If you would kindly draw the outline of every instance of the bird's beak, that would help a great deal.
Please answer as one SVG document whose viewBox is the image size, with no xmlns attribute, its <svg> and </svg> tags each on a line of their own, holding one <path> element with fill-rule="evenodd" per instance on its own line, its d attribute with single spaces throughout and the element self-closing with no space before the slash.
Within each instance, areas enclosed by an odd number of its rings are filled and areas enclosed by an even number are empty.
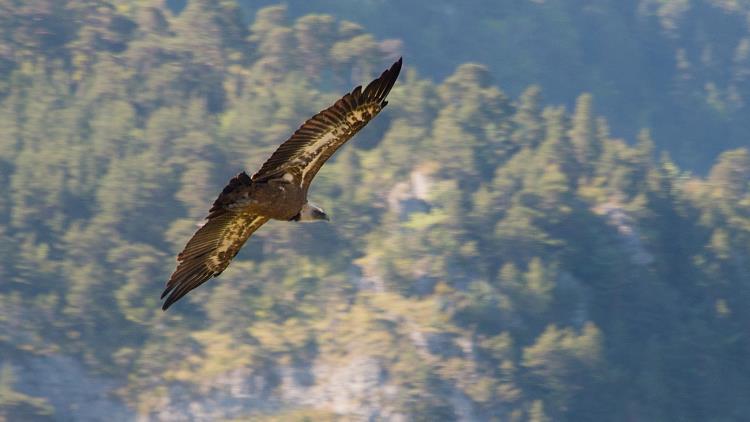
<svg viewBox="0 0 750 422">
<path fill-rule="evenodd" d="M 330 219 L 328 215 L 321 209 L 319 209 L 314 212 L 316 220 L 321 220 L 330 221 Z"/>
</svg>

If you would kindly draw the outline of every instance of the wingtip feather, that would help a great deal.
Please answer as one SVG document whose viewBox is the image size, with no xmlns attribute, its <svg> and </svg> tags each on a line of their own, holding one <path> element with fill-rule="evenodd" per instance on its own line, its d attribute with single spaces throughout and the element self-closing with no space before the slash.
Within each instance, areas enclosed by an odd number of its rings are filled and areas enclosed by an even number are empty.
<svg viewBox="0 0 750 422">
<path fill-rule="evenodd" d="M 382 82 L 379 87 L 376 94 L 377 98 L 384 100 L 387 96 L 394 85 L 399 76 L 402 65 L 402 57 L 400 57 L 389 69 L 385 71 L 381 78 Z"/>
</svg>

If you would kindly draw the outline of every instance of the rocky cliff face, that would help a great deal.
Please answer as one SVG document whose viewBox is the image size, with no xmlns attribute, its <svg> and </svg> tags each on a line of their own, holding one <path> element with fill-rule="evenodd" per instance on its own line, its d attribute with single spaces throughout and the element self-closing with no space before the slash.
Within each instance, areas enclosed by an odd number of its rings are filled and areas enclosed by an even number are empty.
<svg viewBox="0 0 750 422">
<path fill-rule="evenodd" d="M 157 420 L 168 421 L 201 420 L 208 421 L 238 418 L 262 414 L 281 414 L 300 409 L 314 409 L 328 415 L 336 415 L 350 421 L 364 421 L 385 420 L 398 422 L 410 420 L 407 416 L 397 411 L 394 405 L 402 393 L 399 388 L 389 382 L 384 365 L 374 357 L 355 355 L 344 364 L 332 365 L 319 361 L 305 367 L 279 367 L 269 378 L 259 377 L 239 370 L 207 382 L 209 391 L 201 394 L 179 386 L 171 387 L 158 412 L 137 417 L 139 421 Z M 446 396 L 458 420 L 465 421 L 478 421 L 472 401 L 456 388 Z M 424 347 L 435 347 L 429 343 Z"/>
<path fill-rule="evenodd" d="M 644 247 L 638 227 L 635 224 L 634 220 L 623 207 L 615 202 L 606 202 L 593 208 L 595 213 L 605 216 L 608 224 L 616 228 L 624 248 L 630 255 L 631 262 L 636 265 L 643 266 L 650 264 L 654 259 L 652 254 Z"/>
<path fill-rule="evenodd" d="M 273 414 L 298 409 L 316 409 L 332 414 L 345 415 L 348 420 L 363 421 L 384 418 L 390 420 L 400 420 L 404 418 L 388 410 L 388 401 L 392 401 L 397 391 L 387 386 L 382 377 L 382 367 L 374 358 L 355 356 L 343 365 L 331 365 L 317 361 L 309 365 L 293 367 L 289 366 L 277 368 L 261 377 L 240 369 L 205 382 L 207 391 L 200 393 L 175 385 L 169 388 L 169 394 L 164 398 L 159 411 L 151 414 L 138 416 L 140 421 L 155 419 L 166 421 L 202 420 L 207 421 L 229 419 L 258 414 Z"/>
<path fill-rule="evenodd" d="M 208 421 L 236 418 L 250 415 L 271 414 L 298 408 L 313 408 L 340 415 L 345 415 L 350 420 L 363 420 L 384 419 L 398 421 L 406 418 L 388 409 L 388 403 L 393 401 L 398 391 L 388 385 L 383 376 L 383 368 L 376 359 L 356 355 L 344 365 L 332 365 L 320 362 L 304 366 L 279 368 L 264 376 L 256 375 L 244 370 L 237 370 L 207 381 L 203 392 L 178 384 L 170 385 L 167 395 L 162 398 L 158 411 L 145 415 L 137 415 L 136 410 L 130 408 L 115 394 L 122 384 L 116 380 L 92 373 L 74 358 L 58 355 L 30 359 L 12 364 L 17 380 L 14 389 L 30 396 L 44 398 L 54 409 L 51 419 L 62 421 L 140 420 L 183 421 L 187 420 Z M 34 415 L 16 415 L 32 420 Z"/>
<path fill-rule="evenodd" d="M 78 360 L 66 356 L 55 355 L 43 357 L 36 357 L 11 363 L 16 376 L 15 390 L 30 396 L 43 398 L 55 409 L 51 419 L 62 421 L 101 421 L 103 417 L 113 421 L 133 419 L 135 415 L 133 410 L 128 408 L 116 395 L 116 390 L 124 384 L 117 380 L 89 372 Z"/>
</svg>

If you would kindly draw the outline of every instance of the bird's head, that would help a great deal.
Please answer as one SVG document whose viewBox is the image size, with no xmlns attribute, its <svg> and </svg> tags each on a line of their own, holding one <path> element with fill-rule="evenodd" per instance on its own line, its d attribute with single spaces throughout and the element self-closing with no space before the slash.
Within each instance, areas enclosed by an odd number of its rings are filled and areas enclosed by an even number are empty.
<svg viewBox="0 0 750 422">
<path fill-rule="evenodd" d="M 292 218 L 292 221 L 307 222 L 319 221 L 321 220 L 330 221 L 329 217 L 323 210 L 323 209 L 311 202 L 306 202 L 302 207 L 299 213 Z"/>
</svg>

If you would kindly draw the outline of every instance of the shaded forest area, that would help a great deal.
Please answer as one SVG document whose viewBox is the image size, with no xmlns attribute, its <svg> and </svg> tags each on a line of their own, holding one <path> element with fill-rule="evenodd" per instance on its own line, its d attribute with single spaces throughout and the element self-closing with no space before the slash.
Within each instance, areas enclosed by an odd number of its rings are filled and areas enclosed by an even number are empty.
<svg viewBox="0 0 750 422">
<path fill-rule="evenodd" d="M 504 91 L 518 97 L 528 85 L 539 84 L 550 101 L 572 107 L 580 92 L 590 92 L 597 98 L 596 109 L 608 119 L 616 136 L 634 139 L 641 128 L 651 128 L 658 148 L 668 150 L 683 168 L 705 175 L 720 152 L 750 144 L 750 17 L 750 4 L 742 0 L 466 0 L 459 2 L 448 0 L 354 0 L 345 2 L 334 0 L 290 0 L 289 11 L 293 17 L 323 12 L 359 23 L 377 36 L 403 40 L 405 53 L 424 75 L 441 81 L 463 62 L 484 63 Z M 261 6 L 273 2 L 268 0 L 238 0 L 249 17 Z M 169 0 L 174 10 L 182 10 L 185 0 Z"/>
<path fill-rule="evenodd" d="M 750 413 L 749 325 L 750 271 L 750 152 L 745 148 L 723 150 L 704 177 L 691 174 L 671 160 L 668 147 L 682 145 L 682 137 L 659 139 L 644 129 L 629 143 L 610 135 L 609 121 L 595 112 L 598 96 L 581 92 L 572 108 L 547 104 L 543 90 L 533 84 L 512 97 L 495 85 L 490 67 L 464 63 L 439 82 L 424 76 L 405 55 L 405 72 L 390 95 L 388 108 L 325 166 L 314 182 L 310 196 L 331 214 L 332 223 L 304 225 L 271 222 L 257 232 L 222 276 L 193 292 L 164 314 L 157 298 L 180 250 L 224 183 L 238 171 L 256 169 L 301 122 L 414 47 L 372 35 L 364 26 L 318 13 L 292 19 L 284 6 L 262 7 L 246 25 L 237 2 L 190 1 L 177 16 L 158 1 L 0 1 L 0 420 L 144 415 L 161 419 L 302 420 L 371 419 L 444 420 L 740 420 Z M 736 140 L 716 135 L 716 145 L 739 145 Z"/>
</svg>

